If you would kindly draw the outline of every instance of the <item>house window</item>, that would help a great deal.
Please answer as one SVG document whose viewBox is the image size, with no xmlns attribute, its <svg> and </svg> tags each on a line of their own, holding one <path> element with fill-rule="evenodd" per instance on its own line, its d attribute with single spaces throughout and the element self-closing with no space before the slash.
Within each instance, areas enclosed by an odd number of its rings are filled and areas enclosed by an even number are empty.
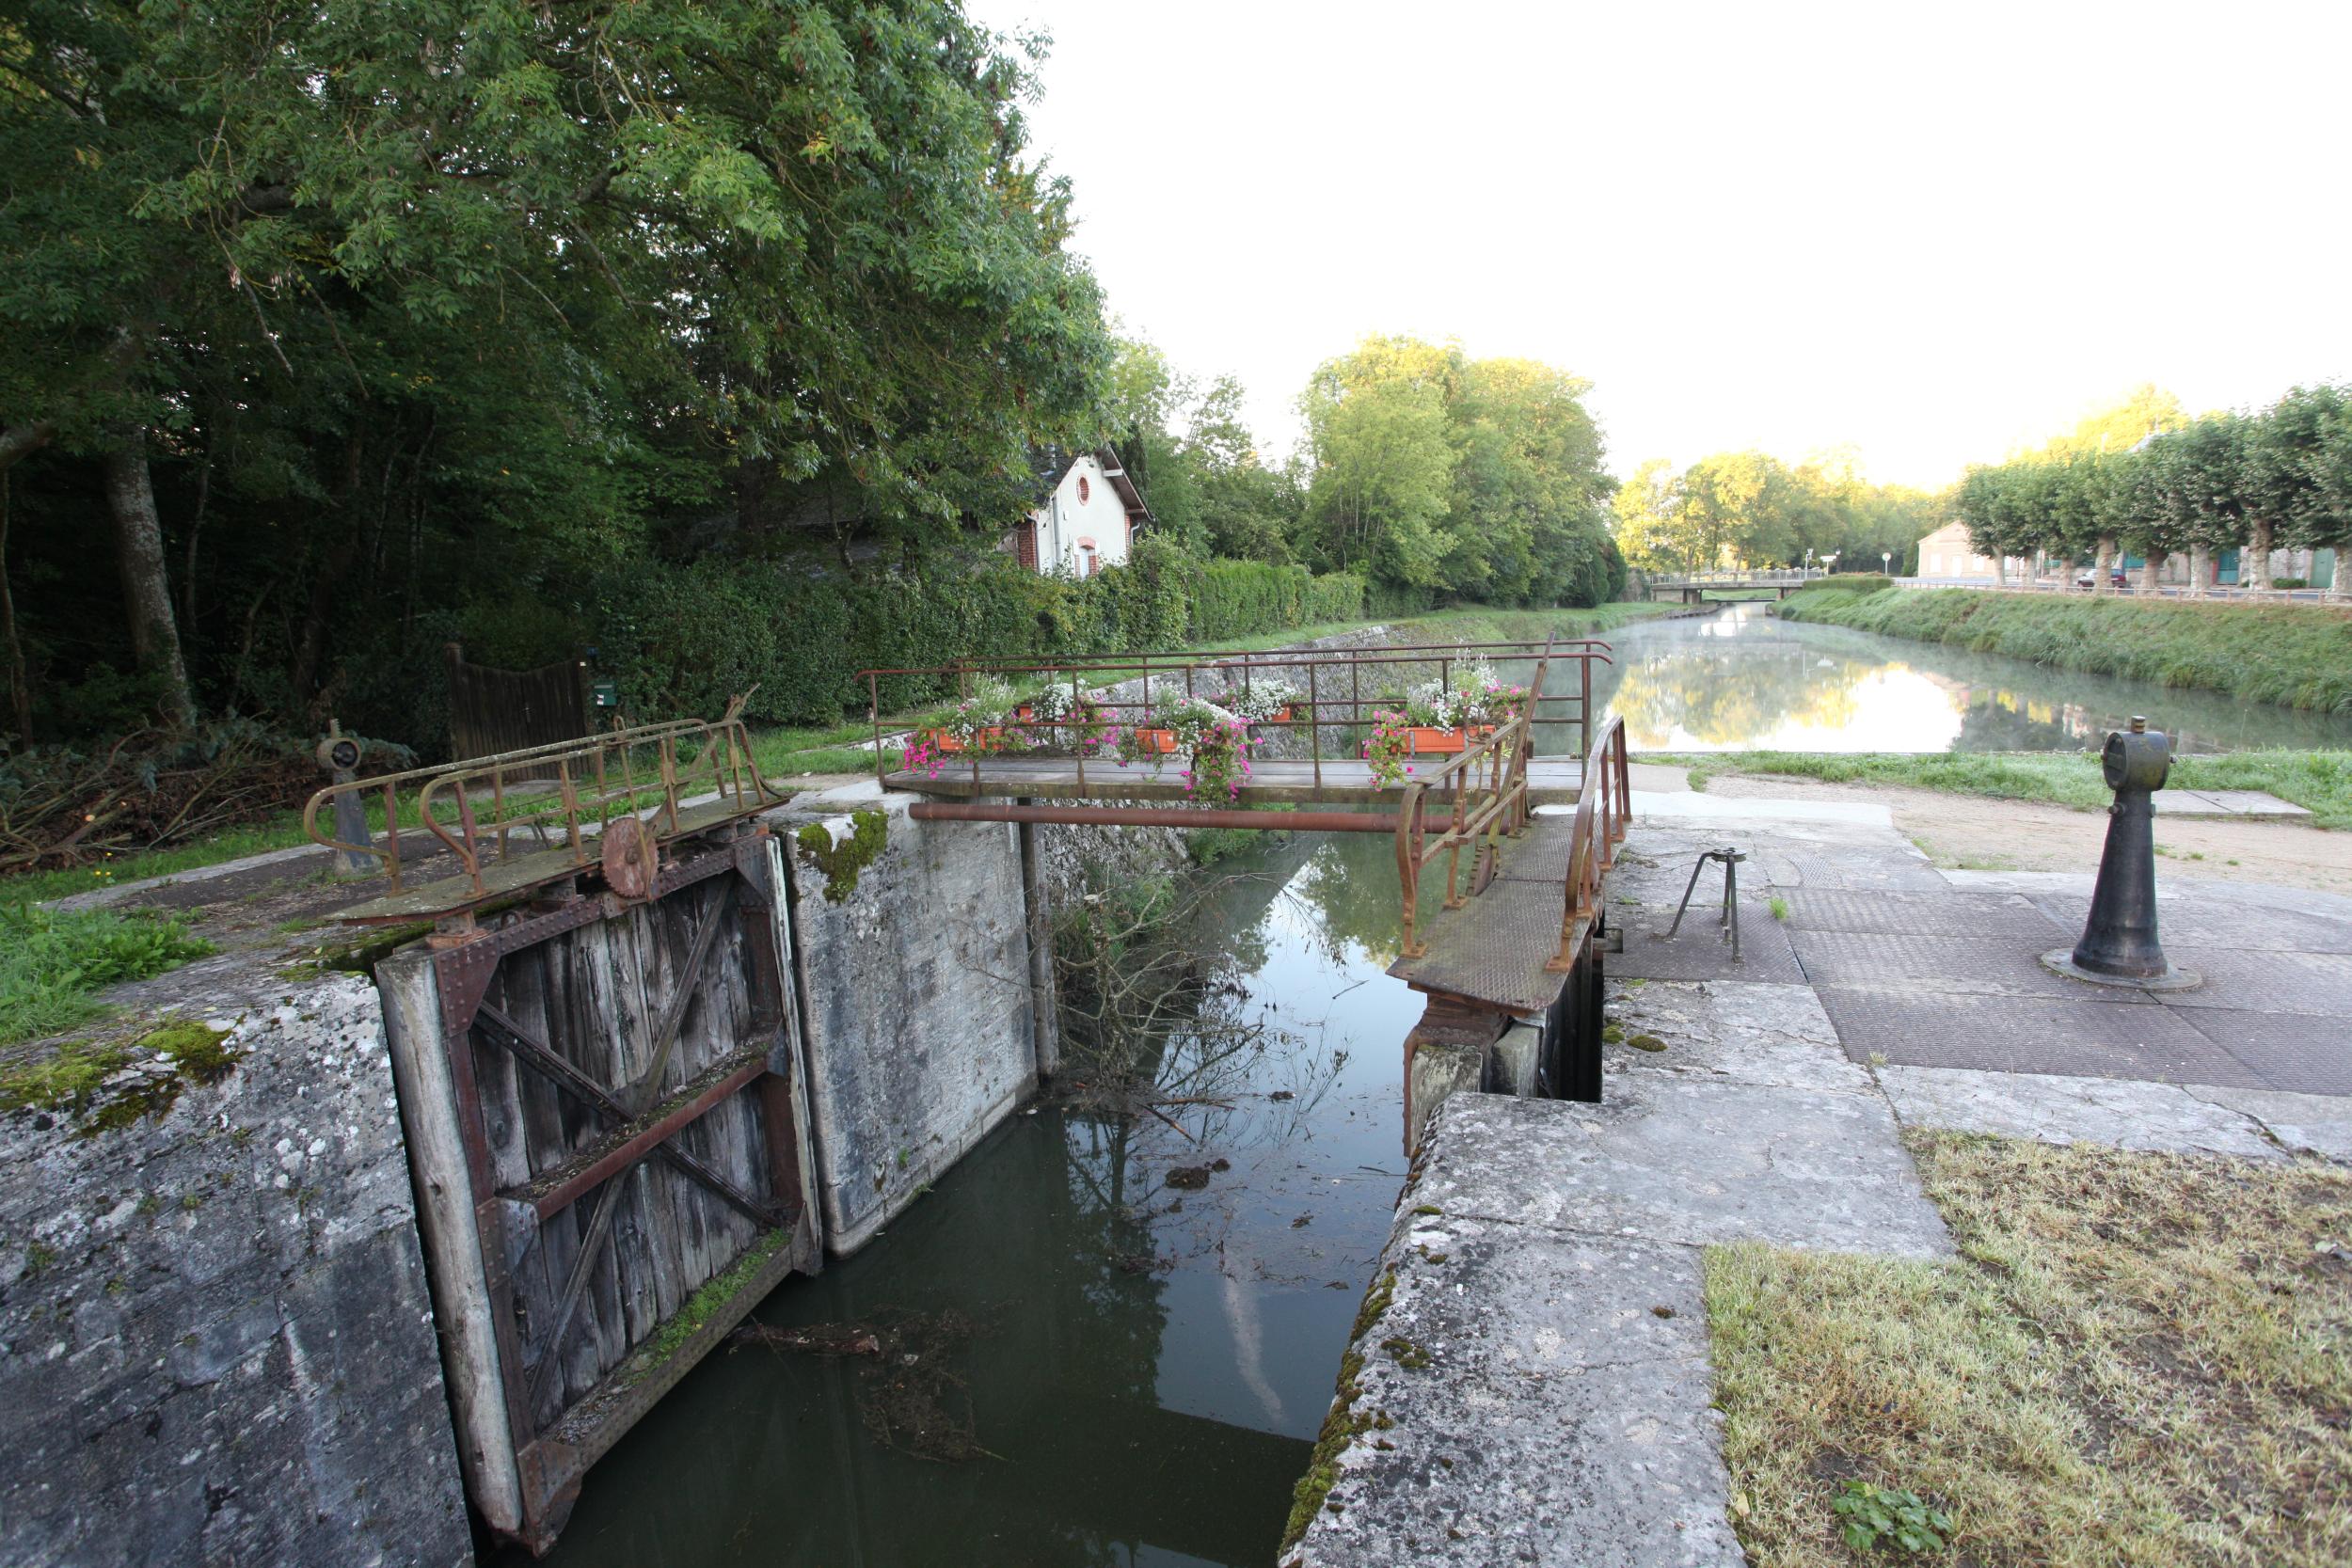
<svg viewBox="0 0 2352 1568">
<path fill-rule="evenodd" d="M 1076 486 L 1076 495 L 1078 502 L 1083 505 L 1088 503 L 1090 496 L 1090 486 L 1089 477 L 1080 474 Z"/>
<path fill-rule="evenodd" d="M 1099 569 L 1100 563 L 1095 548 L 1089 544 L 1081 547 L 1081 576 L 1089 578 L 1095 575 Z"/>
</svg>

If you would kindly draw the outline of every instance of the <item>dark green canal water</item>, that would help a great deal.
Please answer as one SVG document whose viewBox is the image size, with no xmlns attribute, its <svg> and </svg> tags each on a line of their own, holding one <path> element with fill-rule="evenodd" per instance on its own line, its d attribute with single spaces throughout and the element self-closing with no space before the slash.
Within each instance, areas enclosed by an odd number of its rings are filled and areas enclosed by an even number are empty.
<svg viewBox="0 0 2352 1568">
<path fill-rule="evenodd" d="M 595 1468 L 551 1561 L 560 1568 L 620 1565 L 1037 1565 L 1269 1564 L 1403 1179 L 1400 1045 L 1420 1007 L 1386 974 L 1397 927 L 1392 846 L 1382 836 L 1329 836 L 1272 845 L 1223 863 L 1203 935 L 1213 954 L 1213 1010 L 1228 1028 L 1172 1040 L 1155 1076 L 1164 1095 L 1221 1100 L 1165 1111 L 1184 1128 L 1043 1110 L 1014 1117 L 857 1257 L 780 1288 L 755 1316 L 767 1324 L 948 1325 L 906 1371 L 985 1454 L 948 1464 L 915 1456 L 872 1430 L 894 1408 L 865 1356 L 835 1358 L 747 1344 L 713 1354 Z M 1169 1189 L 1168 1170 L 1226 1160 L 1201 1190 Z"/>
</svg>

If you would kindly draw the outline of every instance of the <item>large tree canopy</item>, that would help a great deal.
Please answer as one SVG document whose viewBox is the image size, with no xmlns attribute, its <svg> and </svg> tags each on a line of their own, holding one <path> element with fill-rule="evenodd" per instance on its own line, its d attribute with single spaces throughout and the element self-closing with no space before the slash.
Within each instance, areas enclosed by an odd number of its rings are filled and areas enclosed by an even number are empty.
<svg viewBox="0 0 2352 1568">
<path fill-rule="evenodd" d="M 1613 485 L 1602 471 L 1602 435 L 1581 402 L 1589 383 L 1525 358 L 1467 359 L 1458 347 L 1375 335 L 1319 368 L 1300 400 L 1311 440 L 1305 546 L 1316 564 L 1362 571 L 1390 585 L 1498 602 L 1590 602 L 1613 593 L 1606 504 Z"/>
<path fill-rule="evenodd" d="M 22 458 L 13 499 L 68 534 L 95 514 L 112 520 L 136 659 L 168 709 L 191 707 L 179 648 L 193 641 L 199 695 L 298 714 L 373 627 L 379 654 L 415 653 L 420 610 L 478 598 L 494 578 L 519 599 L 556 567 L 628 547 L 646 526 L 717 513 L 756 544 L 810 524 L 918 540 L 1011 514 L 1036 441 L 1096 436 L 1107 340 L 1094 280 L 1066 250 L 1069 196 L 1024 150 L 1029 62 L 946 5 L 711 0 L 696 6 L 479 0 L 287 8 L 265 0 L 21 0 L 0 34 L 0 473 Z"/>
</svg>

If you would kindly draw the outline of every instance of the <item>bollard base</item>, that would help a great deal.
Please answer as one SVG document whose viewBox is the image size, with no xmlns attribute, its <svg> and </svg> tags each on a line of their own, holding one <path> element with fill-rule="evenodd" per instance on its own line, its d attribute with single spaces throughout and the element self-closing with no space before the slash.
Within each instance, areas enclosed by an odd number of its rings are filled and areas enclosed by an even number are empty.
<svg viewBox="0 0 2352 1568">
<path fill-rule="evenodd" d="M 2062 947 L 2041 955 L 2042 965 L 2053 973 L 2070 978 L 2100 985 L 2161 992 L 2183 991 L 2201 986 L 2201 975 L 2169 965 L 2165 973 L 2154 976 L 2137 976 L 2106 974 L 2082 968 L 2073 961 L 2072 947 Z"/>
</svg>

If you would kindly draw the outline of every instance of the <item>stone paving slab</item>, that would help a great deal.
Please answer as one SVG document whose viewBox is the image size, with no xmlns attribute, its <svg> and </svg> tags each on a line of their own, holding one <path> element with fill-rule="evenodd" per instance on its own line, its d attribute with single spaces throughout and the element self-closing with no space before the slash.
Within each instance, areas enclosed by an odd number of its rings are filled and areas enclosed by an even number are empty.
<svg viewBox="0 0 2352 1568">
<path fill-rule="evenodd" d="M 2041 997 L 2110 1006 L 2150 1007 L 2155 1005 L 2150 993 L 2136 989 L 2094 987 L 2056 974 L 2042 965 L 2039 954 L 2065 943 L 2060 934 L 2045 926 L 2040 935 L 1995 938 L 1891 935 L 1881 933 L 1798 931 L 1792 939 L 1806 979 L 1819 988 L 1908 990 L 1925 994 Z"/>
<path fill-rule="evenodd" d="M 2256 1118 L 2171 1085 L 2050 1074 L 2035 1075 L 1948 1069 L 1888 1066 L 1877 1070 L 1878 1081 L 1904 1124 L 2030 1139 L 2053 1144 L 2093 1143 L 2122 1148 L 2283 1161 L 2287 1152 L 2266 1137 Z"/>
<path fill-rule="evenodd" d="M 2266 954 L 2283 951 L 2352 955 L 2352 917 L 2338 917 L 2209 895 L 2201 888 L 2194 895 L 2159 893 L 2157 914 L 2160 940 L 2169 950 L 2174 944 L 2249 950 Z M 2079 937 L 2087 922 L 2090 898 L 2086 895 L 2035 895 L 2029 900 L 2069 937 Z"/>
<path fill-rule="evenodd" d="M 2251 1077 L 2251 1083 L 2241 1077 L 2192 1077 L 2187 1080 L 2228 1087 L 2262 1087 L 2305 1094 L 2352 1096 L 2352 1027 L 2336 1019 L 2211 1008 L 2183 1009 L 2178 1013 Z"/>
<path fill-rule="evenodd" d="M 2307 809 L 2261 791 L 2162 789 L 2153 793 L 2152 803 L 2157 815 L 2188 817 L 2232 817 L 2249 820 L 2308 821 L 2312 815 Z"/>
<path fill-rule="evenodd" d="M 1613 1079 L 1600 1105 L 1483 1095 L 1454 1098 L 1445 1104 L 1441 1151 L 1414 1190 L 1414 1203 L 1435 1206 L 1448 1216 L 1535 1225 L 1575 1233 L 1618 1235 L 1694 1245 L 1745 1239 L 1821 1250 L 1869 1249 L 1923 1259 L 1948 1255 L 1951 1245 L 1940 1218 L 1922 1192 L 1885 1101 L 1880 1095 L 1824 1092 L 1629 1071 Z"/>
<path fill-rule="evenodd" d="M 1389 1305 L 1354 1347 L 1363 1358 L 1354 1412 L 1372 1424 L 1343 1454 L 1323 1512 L 1286 1565 L 1402 1564 L 1732 1565 L 1745 1560 L 1725 1517 L 1726 1488 L 1708 1358 L 1697 1252 L 1687 1247 L 1583 1239 L 1515 1224 L 1430 1219 L 1405 1211 L 1386 1257 L 1392 1281 Z"/>
<path fill-rule="evenodd" d="M 1619 1027 L 1626 1039 L 1605 1053 L 1604 1072 L 1611 1076 L 1636 1068 L 1792 1088 L 1867 1093 L 1872 1085 L 1867 1070 L 1846 1056 L 1825 1011 L 1811 988 L 1804 985 L 1742 982 L 1626 981 L 1611 978 L 1605 1016 Z M 1665 1050 L 1652 1053 L 1633 1046 L 1630 1040 L 1643 1034 L 1664 1043 Z M 1604 1104 L 1612 1090 L 1604 1085 Z"/>
<path fill-rule="evenodd" d="M 1803 887 L 1787 892 L 1788 924 L 1793 930 L 1888 934 L 1902 936 L 2003 938 L 2028 943 L 2048 942 L 2064 934 L 2049 915 L 2023 895 L 1913 891 L 1867 891 Z"/>
<path fill-rule="evenodd" d="M 2110 1001 L 1935 992 L 1909 990 L 1824 988 L 1820 995 L 1849 1055 L 1859 1062 L 1877 1054 L 1893 1063 L 2021 1072 L 2106 1076 L 2245 1087 L 2296 1086 L 2270 1083 L 2196 1026 L 2191 1011 L 2153 1005 L 2119 1006 Z"/>
<path fill-rule="evenodd" d="M 2337 1096 L 2269 1090 L 2231 1089 L 2208 1085 L 2189 1085 L 2185 1093 L 2243 1113 L 2261 1121 L 2272 1138 L 2291 1152 L 2312 1154 L 2340 1163 L 2352 1164 L 2352 1101 Z"/>
<path fill-rule="evenodd" d="M 2217 948 L 2166 941 L 2164 951 L 2172 963 L 2199 974 L 2203 983 L 2195 990 L 2164 993 L 2165 1006 L 2186 1009 L 2219 1008 L 2341 1020 L 2352 1019 L 2352 955 Z M 2339 1022 L 2331 1032 L 2352 1037 L 2352 1026 Z"/>
<path fill-rule="evenodd" d="M 1675 920 L 1676 909 L 1672 903 L 1631 909 L 1613 905 L 1610 911 L 1611 926 L 1623 933 L 1623 952 L 1609 955 L 1603 967 L 1610 975 L 1651 979 L 1720 979 L 1799 983 L 1804 978 L 1785 927 L 1772 919 L 1767 907 L 1750 905 L 1743 895 L 1740 913 L 1740 960 L 1734 962 L 1729 942 L 1719 934 L 1720 885 L 1713 902 L 1701 903 L 1695 896 L 1673 942 L 1662 936 Z"/>
</svg>

